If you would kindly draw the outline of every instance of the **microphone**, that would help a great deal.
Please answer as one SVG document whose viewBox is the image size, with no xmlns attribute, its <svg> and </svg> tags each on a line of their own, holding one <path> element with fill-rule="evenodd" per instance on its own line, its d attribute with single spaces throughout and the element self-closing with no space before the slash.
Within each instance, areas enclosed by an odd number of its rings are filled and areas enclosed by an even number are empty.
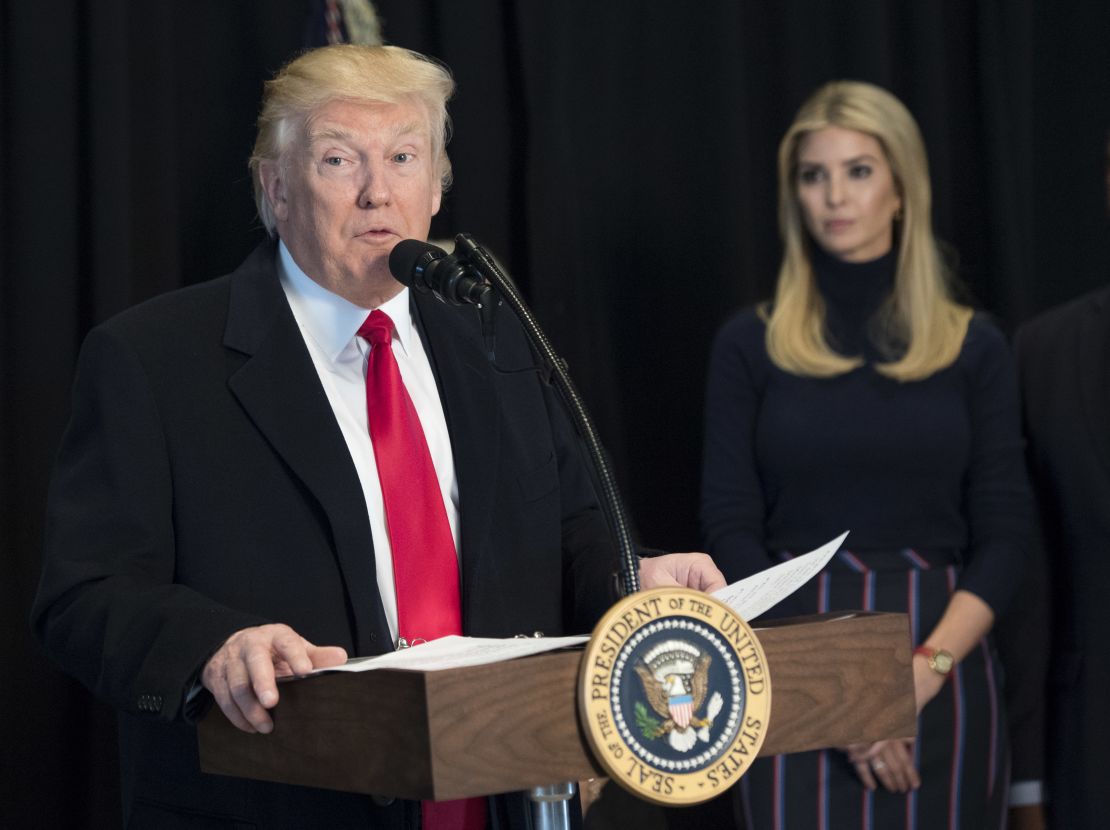
<svg viewBox="0 0 1110 830">
<path fill-rule="evenodd" d="M 511 279 L 504 273 L 490 254 L 468 234 L 456 235 L 455 254 L 449 255 L 441 249 L 426 242 L 410 239 L 399 242 L 390 254 L 389 265 L 392 275 L 401 283 L 422 292 L 431 292 L 442 302 L 457 305 L 469 303 L 478 305 L 489 361 L 495 361 L 494 319 L 497 306 L 502 299 L 514 312 L 531 347 L 548 372 L 550 380 L 562 397 L 570 417 L 586 445 L 599 487 L 602 508 L 621 555 L 622 593 L 626 596 L 639 590 L 638 562 L 628 520 L 618 488 L 601 443 L 585 405 L 570 379 L 565 362 L 557 355 Z"/>
<path fill-rule="evenodd" d="M 392 275 L 401 283 L 422 292 L 431 293 L 442 302 L 453 305 L 471 304 L 486 307 L 493 304 L 493 287 L 469 262 L 449 254 L 432 244 L 414 239 L 407 239 L 397 243 L 390 254 L 389 265 Z"/>
</svg>

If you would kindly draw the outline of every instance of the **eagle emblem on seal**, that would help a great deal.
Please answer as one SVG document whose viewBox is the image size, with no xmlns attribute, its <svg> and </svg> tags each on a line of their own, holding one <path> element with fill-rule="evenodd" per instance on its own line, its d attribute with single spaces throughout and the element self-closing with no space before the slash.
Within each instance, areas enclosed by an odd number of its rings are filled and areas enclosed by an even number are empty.
<svg viewBox="0 0 1110 830">
<path fill-rule="evenodd" d="M 713 692 L 703 713 L 699 716 L 709 691 L 708 678 L 712 657 L 688 642 L 681 640 L 667 640 L 651 649 L 633 666 L 642 683 L 644 692 L 651 711 L 642 701 L 635 704 L 636 723 L 645 739 L 653 740 L 665 737 L 671 747 L 680 752 L 689 752 L 700 741 L 709 741 L 711 727 L 723 704 L 721 693 Z"/>
</svg>

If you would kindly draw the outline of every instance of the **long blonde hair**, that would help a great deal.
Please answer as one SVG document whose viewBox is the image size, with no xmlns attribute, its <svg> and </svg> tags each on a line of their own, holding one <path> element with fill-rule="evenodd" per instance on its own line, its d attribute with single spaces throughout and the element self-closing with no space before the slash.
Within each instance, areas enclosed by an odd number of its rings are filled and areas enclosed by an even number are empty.
<svg viewBox="0 0 1110 830">
<path fill-rule="evenodd" d="M 931 192 L 925 148 L 918 126 L 905 106 L 891 94 L 869 83 L 836 80 L 821 87 L 803 104 L 781 142 L 778 157 L 779 223 L 785 250 L 772 307 L 763 309 L 767 320 L 766 347 L 773 362 L 782 369 L 802 376 L 833 377 L 862 365 L 862 358 L 839 355 L 828 343 L 825 331 L 825 304 L 814 279 L 813 268 L 796 189 L 798 147 L 803 136 L 831 125 L 872 135 L 882 147 L 901 200 L 902 221 L 896 223 L 895 240 L 898 250 L 894 289 L 879 313 L 887 336 L 905 349 L 898 359 L 875 366 L 884 375 L 902 381 L 921 380 L 952 364 L 960 352 L 973 311 L 951 299 L 948 276 L 931 229 Z"/>
</svg>

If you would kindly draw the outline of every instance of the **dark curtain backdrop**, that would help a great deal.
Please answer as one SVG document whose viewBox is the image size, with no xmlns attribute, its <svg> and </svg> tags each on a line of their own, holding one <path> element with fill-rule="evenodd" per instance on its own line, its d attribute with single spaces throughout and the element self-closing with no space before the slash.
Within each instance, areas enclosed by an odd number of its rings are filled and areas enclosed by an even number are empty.
<svg viewBox="0 0 1110 830">
<path fill-rule="evenodd" d="M 467 230 L 499 255 L 524 288 L 596 417 L 644 540 L 656 546 L 688 550 L 699 545 L 696 518 L 704 367 L 713 331 L 736 309 L 769 293 L 777 263 L 773 158 L 778 139 L 805 95 L 828 78 L 851 77 L 880 82 L 902 97 L 919 119 L 931 154 L 937 230 L 958 254 L 958 271 L 975 301 L 1009 329 L 1035 312 L 1093 287 L 1109 277 L 1104 166 L 1110 111 L 1110 75 L 1105 58 L 1110 6 L 1099 3 L 1037 3 L 1030 0 L 823 3 L 795 0 L 699 3 L 380 0 L 387 39 L 445 59 L 460 83 L 453 111 L 456 183 L 433 230 L 440 237 Z M 307 0 L 195 0 L 190 3 L 2 0 L 0 21 L 0 369 L 0 543 L 6 568 L 0 585 L 3 643 L 0 826 L 107 827 L 119 824 L 112 714 L 43 660 L 25 623 L 39 568 L 44 499 L 51 461 L 67 416 L 69 382 L 80 342 L 90 326 L 143 298 L 231 270 L 259 239 L 246 165 L 262 81 L 305 43 Z"/>
</svg>

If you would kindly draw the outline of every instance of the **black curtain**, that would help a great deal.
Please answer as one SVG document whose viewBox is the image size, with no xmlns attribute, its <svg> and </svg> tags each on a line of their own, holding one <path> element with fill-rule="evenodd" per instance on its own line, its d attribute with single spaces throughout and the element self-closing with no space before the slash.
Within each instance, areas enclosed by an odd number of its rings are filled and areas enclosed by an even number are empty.
<svg viewBox="0 0 1110 830">
<path fill-rule="evenodd" d="M 456 182 L 432 231 L 441 238 L 469 231 L 498 255 L 522 285 L 596 417 L 643 539 L 656 547 L 697 548 L 696 517 L 704 367 L 712 333 L 727 316 L 771 290 L 779 254 L 774 218 L 774 152 L 801 99 L 826 79 L 849 76 L 881 83 L 900 96 L 917 116 L 930 149 L 937 230 L 958 254 L 958 271 L 976 302 L 1010 328 L 1033 313 L 1103 282 L 1110 273 L 1104 166 L 1110 111 L 1110 74 L 1104 58 L 1110 11 L 1105 4 L 1047 4 L 1029 0 L 919 3 L 870 0 L 825 4 L 796 0 L 701 3 L 378 0 L 387 40 L 441 57 L 460 83 L 453 111 Z M 6 568 L 0 592 L 3 638 L 0 826 L 107 827 L 119 824 L 112 714 L 41 658 L 25 622 L 37 580 L 48 470 L 67 416 L 69 381 L 79 345 L 89 326 L 149 296 L 231 270 L 260 238 L 246 168 L 262 81 L 305 44 L 314 5 L 306 0 L 196 0 L 190 3 L 131 3 L 124 0 L 1 1 L 0 24 L 0 543 Z"/>
</svg>

